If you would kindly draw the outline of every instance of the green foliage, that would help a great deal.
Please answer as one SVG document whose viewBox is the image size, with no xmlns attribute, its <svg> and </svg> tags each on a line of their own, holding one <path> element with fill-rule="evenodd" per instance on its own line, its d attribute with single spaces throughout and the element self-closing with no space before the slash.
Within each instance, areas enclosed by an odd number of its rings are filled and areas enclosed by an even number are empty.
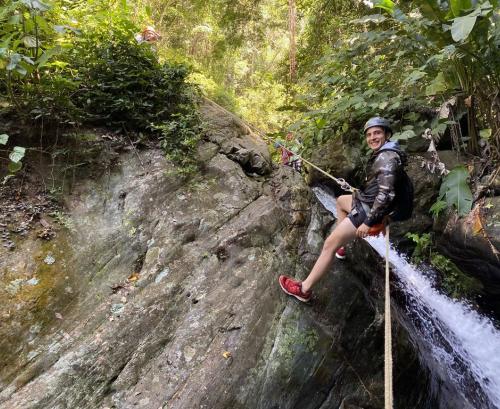
<svg viewBox="0 0 500 409">
<path fill-rule="evenodd" d="M 442 287 L 451 297 L 456 298 L 470 297 L 481 292 L 483 287 L 480 281 L 467 275 L 458 268 L 456 264 L 449 259 L 442 255 L 434 252 L 430 260 L 431 264 L 438 270 L 441 272 L 442 276 L 442 282 L 441 280 Z"/>
<path fill-rule="evenodd" d="M 441 213 L 448 208 L 447 202 L 446 201 L 438 200 L 431 206 L 430 210 L 429 210 L 432 215 L 434 219 L 438 218 Z"/>
<path fill-rule="evenodd" d="M 466 168 L 463 166 L 458 166 L 452 170 L 449 174 L 444 177 L 440 188 L 439 197 L 439 201 L 445 200 L 449 208 L 450 207 L 454 207 L 460 216 L 464 216 L 468 214 L 472 207 L 472 193 L 467 183 L 469 175 Z"/>
<path fill-rule="evenodd" d="M 395 8 L 395 3 L 391 0 L 377 0 L 375 1 L 374 2 L 374 7 L 377 7 L 387 11 L 387 12 L 392 13 L 394 12 Z"/>
<path fill-rule="evenodd" d="M 184 175 L 188 175 L 192 173 L 197 169 L 196 156 L 196 150 L 202 131 L 200 125 L 200 121 L 198 117 L 195 113 L 187 114 L 174 114 L 169 122 L 153 126 L 155 131 L 159 132 L 160 136 L 160 145 L 166 153 L 168 158 L 178 165 L 177 173 Z"/>
<path fill-rule="evenodd" d="M 22 159 L 24 158 L 26 149 L 23 147 L 18 146 L 14 146 L 9 154 L 9 160 L 8 169 L 11 175 L 19 171 L 22 167 Z M 0 134 L 0 145 L 7 145 L 9 138 L 8 134 Z M 10 177 L 8 176 L 3 180 L 4 184 L 6 180 Z"/>
<path fill-rule="evenodd" d="M 70 99 L 70 94 L 77 88 L 72 80 L 72 76 L 65 73 L 67 63 L 57 59 L 66 50 L 71 47 L 69 31 L 74 34 L 76 30 L 66 23 L 68 19 L 65 13 L 62 1 L 47 3 L 36 1 L 7 1 L 5 5 L 0 7 L 0 72 L 0 89 L 5 89 L 10 105 L 20 118 L 47 119 L 54 122 L 71 122 L 74 115 L 74 111 Z M 56 25 L 57 21 L 65 25 Z"/>
<path fill-rule="evenodd" d="M 462 17 L 457 17 L 463 9 L 463 5 L 461 6 L 457 6 L 455 11 L 452 12 L 456 16 L 453 20 L 453 23 L 451 27 L 451 33 L 452 39 L 456 42 L 460 42 L 466 40 L 471 33 L 476 23 L 477 19 L 481 16 L 483 17 L 488 15 L 492 11 L 492 7 L 488 0 L 478 6 L 474 11 L 467 15 Z M 463 1 L 459 3 L 468 3 L 470 8 L 470 2 Z M 451 6 L 453 10 L 453 1 Z M 454 2 L 455 4 L 460 2 Z"/>
<path fill-rule="evenodd" d="M 238 101 L 234 92 L 218 83 L 217 83 L 211 78 L 201 72 L 197 71 L 190 74 L 187 81 L 199 87 L 203 95 L 207 96 L 210 99 L 229 110 L 233 112 L 238 111 Z"/>
<path fill-rule="evenodd" d="M 344 134 L 350 129 L 359 129 L 369 116 L 382 115 L 393 119 L 396 128 L 396 139 L 406 140 L 421 132 L 428 124 L 417 110 L 419 106 L 425 105 L 425 96 L 422 92 L 421 80 L 427 75 L 423 70 L 416 70 L 411 57 L 419 55 L 422 59 L 422 44 L 414 41 L 414 33 L 405 32 L 394 19 L 387 25 L 388 19 L 381 15 L 370 15 L 368 19 L 358 19 L 351 21 L 357 24 L 358 32 L 338 41 L 335 47 L 318 60 L 313 74 L 308 77 L 306 84 L 308 92 L 298 100 L 298 107 L 313 107 L 305 115 L 303 121 L 295 126 L 306 136 L 306 145 L 314 146 L 323 143 L 327 139 Z M 310 124 L 317 121 L 320 117 L 328 124 L 327 128 L 320 130 Z M 374 26 L 373 30 L 365 31 L 366 25 Z M 411 72 L 408 77 L 402 76 L 401 72 Z M 386 29 L 377 29 L 379 24 Z"/>
<path fill-rule="evenodd" d="M 463 98 L 473 94 L 475 103 L 469 109 L 468 149 L 472 153 L 477 153 L 479 136 L 478 129 L 491 129 L 494 135 L 500 135 L 497 131 L 500 127 L 498 110 L 490 108 L 496 104 L 500 63 L 500 35 L 495 22 L 498 17 L 493 10 L 496 5 L 486 1 L 469 2 L 465 0 L 448 3 L 432 0 L 414 0 L 397 6 L 391 1 L 378 1 L 373 4 L 385 14 L 372 14 L 351 20 L 351 26 L 344 36 L 340 35 L 334 46 L 323 51 L 304 83 L 305 92 L 295 103 L 297 110 L 306 111 L 301 121 L 293 126 L 304 134 L 306 146 L 315 146 L 345 133 L 351 129 L 358 130 L 369 116 L 382 115 L 391 118 L 396 128 L 396 139 L 407 139 L 420 134 L 426 128 L 431 126 L 430 118 L 422 113 L 421 107 L 438 107 L 452 96 Z M 328 124 L 324 129 L 318 130 L 313 123 L 322 117 Z M 490 141 L 500 149 L 500 137 Z M 350 16 L 347 11 L 337 17 L 344 20 Z M 441 133 L 445 131 L 448 124 L 443 123 Z M 338 29 L 343 29 L 342 23 L 337 23 Z M 412 126 L 411 133 L 406 131 L 408 126 Z"/>
<path fill-rule="evenodd" d="M 420 263 L 429 259 L 432 253 L 432 238 L 430 233 L 425 233 L 421 235 L 414 233 L 407 233 L 404 237 L 410 238 L 416 245 L 411 257 L 412 260 L 417 263 Z"/>
<path fill-rule="evenodd" d="M 54 221 L 57 223 L 68 230 L 73 231 L 75 231 L 75 229 L 73 221 L 71 218 L 71 216 L 61 211 L 55 211 L 48 214 L 54 219 Z"/>
<path fill-rule="evenodd" d="M 75 105 L 85 112 L 85 118 L 93 122 L 122 127 L 126 129 L 149 129 L 154 124 L 169 120 L 170 116 L 183 107 L 192 110 L 193 89 L 186 84 L 187 68 L 181 65 L 160 64 L 148 44 L 134 44 L 133 39 L 121 38 L 114 38 L 97 44 L 91 39 L 83 39 L 73 50 L 75 65 L 81 85 L 74 98 Z"/>
<path fill-rule="evenodd" d="M 19 163 L 21 161 L 25 154 L 25 150 L 26 150 L 24 147 L 16 146 L 15 145 L 12 151 L 9 155 L 9 159 L 13 162 L 15 163 Z"/>
<path fill-rule="evenodd" d="M 160 54 L 165 58 L 186 61 L 193 65 L 196 74 L 191 76 L 192 82 L 199 84 L 205 95 L 266 131 L 274 132 L 282 130 L 289 115 L 277 109 L 286 102 L 286 87 L 282 84 L 287 73 L 284 61 L 288 56 L 287 3 L 275 0 L 243 1 L 216 0 L 209 2 L 178 0 L 166 3 L 158 0 L 144 0 L 155 12 L 156 23 L 164 38 L 160 44 Z"/>
<path fill-rule="evenodd" d="M 473 296 L 479 293 L 482 289 L 482 284 L 476 279 L 467 275 L 458 268 L 452 261 L 435 250 L 431 233 L 425 233 L 421 235 L 411 233 L 407 233 L 406 237 L 410 238 L 416 245 L 411 258 L 413 262 L 418 263 L 426 262 L 431 264 L 438 272 L 440 276 L 441 287 L 447 294 L 454 298 L 460 298 Z"/>
<path fill-rule="evenodd" d="M 172 128 L 180 131 L 175 140 L 180 146 L 192 144 L 192 138 L 184 127 L 179 127 L 179 115 L 187 118 L 194 112 L 197 90 L 185 81 L 190 70 L 183 64 L 160 63 L 157 54 L 149 43 L 138 44 L 133 35 L 139 31 L 140 14 L 123 1 L 92 0 L 87 2 L 69 3 L 65 0 L 48 2 L 22 0 L 8 2 L 0 7 L 0 89 L 5 89 L 10 103 L 7 108 L 21 119 L 36 120 L 41 127 L 53 124 L 71 126 L 83 123 L 90 123 L 118 127 L 126 131 L 155 131 L 160 127 L 168 127 L 168 123 L 173 117 Z M 19 169 L 23 153 L 19 147 L 10 154 L 10 170 Z M 192 119 L 180 121 L 182 125 L 191 124 L 197 129 Z"/>
</svg>

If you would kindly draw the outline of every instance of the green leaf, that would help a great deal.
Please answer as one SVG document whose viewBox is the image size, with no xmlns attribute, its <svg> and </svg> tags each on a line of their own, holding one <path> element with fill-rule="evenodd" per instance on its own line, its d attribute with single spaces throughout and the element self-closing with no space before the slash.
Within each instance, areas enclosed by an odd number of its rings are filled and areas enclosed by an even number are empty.
<svg viewBox="0 0 500 409">
<path fill-rule="evenodd" d="M 416 135 L 414 131 L 410 129 L 409 129 L 402 132 L 395 133 L 392 137 L 391 140 L 395 141 L 402 140 L 406 140 L 415 137 Z"/>
<path fill-rule="evenodd" d="M 434 218 L 438 217 L 440 213 L 446 209 L 448 207 L 446 202 L 442 200 L 437 200 L 431 207 L 429 211 L 433 216 Z"/>
<path fill-rule="evenodd" d="M 469 175 L 466 168 L 463 166 L 458 166 L 451 171 L 443 180 L 440 190 L 440 200 L 445 199 L 449 207 L 454 206 L 460 216 L 464 216 L 468 214 L 472 207 L 472 193 L 467 183 Z"/>
<path fill-rule="evenodd" d="M 29 57 L 25 56 L 22 56 L 22 59 L 27 63 L 31 65 L 34 65 L 35 64 L 33 60 Z"/>
<path fill-rule="evenodd" d="M 372 23 L 372 22 L 377 24 L 382 22 L 388 19 L 384 16 L 380 14 L 373 14 L 375 15 L 371 15 L 365 16 L 361 18 L 352 20 L 350 23 L 355 24 L 361 24 Z"/>
<path fill-rule="evenodd" d="M 25 155 L 25 149 L 24 147 L 16 146 L 12 149 L 14 150 L 9 154 L 9 158 L 12 162 L 16 163 L 20 161 Z"/>
<path fill-rule="evenodd" d="M 21 76 L 25 76 L 27 73 L 27 69 L 20 65 L 17 65 L 15 68 L 15 69 Z"/>
<path fill-rule="evenodd" d="M 432 132 L 434 135 L 439 134 L 439 135 L 443 135 L 447 128 L 447 124 L 444 122 L 442 123 L 438 123 L 433 129 L 432 127 Z"/>
<path fill-rule="evenodd" d="M 374 7 L 377 7 L 385 10 L 392 14 L 394 11 L 395 7 L 395 3 L 391 0 L 376 0 L 378 1 L 374 2 Z"/>
<path fill-rule="evenodd" d="M 326 125 L 327 121 L 325 118 L 319 118 L 315 119 L 315 124 L 317 129 L 320 130 Z"/>
<path fill-rule="evenodd" d="M 22 167 L 22 162 L 10 162 L 8 166 L 8 169 L 10 173 L 15 173 L 21 169 Z"/>
<path fill-rule="evenodd" d="M 444 18 L 444 14 L 435 0 L 424 0 L 420 6 L 420 9 L 423 15 L 428 18 L 432 20 L 436 19 L 438 21 L 443 19 Z"/>
<path fill-rule="evenodd" d="M 429 96 L 438 94 L 442 92 L 446 91 L 447 87 L 446 81 L 442 72 L 440 72 L 432 82 L 426 88 L 426 95 Z"/>
<path fill-rule="evenodd" d="M 11 71 L 15 69 L 20 61 L 21 61 L 22 57 L 20 54 L 16 53 L 15 53 L 10 56 L 9 62 L 6 68 L 6 70 Z"/>
<path fill-rule="evenodd" d="M 22 40 L 25 46 L 29 48 L 33 48 L 37 47 L 37 41 L 36 37 L 31 35 L 26 35 L 28 36 L 24 36 Z"/>
<path fill-rule="evenodd" d="M 24 4 L 31 9 L 33 9 L 44 12 L 50 9 L 50 6 L 39 0 L 22 0 L 23 5 Z"/>
<path fill-rule="evenodd" d="M 9 137 L 7 134 L 0 134 L 0 144 L 2 145 L 6 145 L 8 141 Z"/>
<path fill-rule="evenodd" d="M 19 24 L 21 21 L 21 15 L 19 14 L 15 14 L 11 16 L 8 21 L 8 24 L 15 25 Z"/>
<path fill-rule="evenodd" d="M 53 29 L 52 24 L 49 24 L 45 18 L 43 18 L 39 13 L 35 18 L 38 25 L 41 30 L 46 33 L 52 33 Z"/>
<path fill-rule="evenodd" d="M 39 68 L 40 67 L 44 66 L 48 61 L 51 57 L 61 52 L 61 46 L 57 46 L 50 49 L 44 51 L 42 55 L 40 57 L 36 62 Z"/>
<path fill-rule="evenodd" d="M 451 34 L 454 41 L 457 42 L 465 40 L 469 35 L 471 33 L 477 19 L 477 15 L 470 15 L 462 17 L 456 17 L 453 22 L 451 29 Z"/>
<path fill-rule="evenodd" d="M 412 72 L 411 72 L 409 76 L 407 76 L 404 80 L 405 83 L 409 84 L 413 84 L 422 78 L 427 75 L 426 72 L 420 70 L 416 70 Z"/>
<path fill-rule="evenodd" d="M 472 7 L 471 0 L 451 0 L 450 3 L 450 7 L 452 12 L 455 17 L 457 17 L 460 15 L 462 11 L 470 9 Z"/>
<path fill-rule="evenodd" d="M 492 132 L 491 128 L 486 128 L 488 129 L 481 129 L 479 133 L 481 138 L 485 139 L 489 139 L 491 136 Z"/>
</svg>

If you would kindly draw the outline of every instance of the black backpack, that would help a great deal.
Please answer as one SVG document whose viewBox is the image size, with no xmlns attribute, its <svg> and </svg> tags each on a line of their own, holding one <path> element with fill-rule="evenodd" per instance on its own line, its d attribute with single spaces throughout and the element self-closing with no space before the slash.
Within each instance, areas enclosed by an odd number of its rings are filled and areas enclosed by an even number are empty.
<svg viewBox="0 0 500 409">
<path fill-rule="evenodd" d="M 393 204 L 393 209 L 389 216 L 392 221 L 404 221 L 408 219 L 412 216 L 413 211 L 414 189 L 412 181 L 404 169 L 401 169 L 395 188 L 395 196 Z"/>
</svg>

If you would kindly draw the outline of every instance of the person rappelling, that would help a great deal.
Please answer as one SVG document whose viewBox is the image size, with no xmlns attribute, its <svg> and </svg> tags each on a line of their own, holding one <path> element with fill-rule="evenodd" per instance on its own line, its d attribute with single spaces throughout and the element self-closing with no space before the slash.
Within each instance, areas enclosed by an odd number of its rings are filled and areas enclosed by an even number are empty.
<svg viewBox="0 0 500 409">
<path fill-rule="evenodd" d="M 344 259 L 346 255 L 344 246 L 356 238 L 364 238 L 370 235 L 377 235 L 384 230 L 389 217 L 396 221 L 403 220 L 411 216 L 413 193 L 413 188 L 404 170 L 407 159 L 405 152 L 401 150 L 399 143 L 388 140 L 392 135 L 392 130 L 388 120 L 381 117 L 373 117 L 368 120 L 364 126 L 364 133 L 368 146 L 373 152 L 367 164 L 367 176 L 363 188 L 355 191 L 351 194 L 338 196 L 336 204 L 337 212 L 337 225 L 325 241 L 320 255 L 306 279 L 302 281 L 296 280 L 285 275 L 279 276 L 279 283 L 283 291 L 303 302 L 310 302 L 312 295 L 312 289 L 329 269 L 335 257 L 339 259 Z"/>
<path fill-rule="evenodd" d="M 294 137 L 293 132 L 288 132 L 286 136 L 286 140 L 279 139 L 275 140 L 274 147 L 279 151 L 280 155 L 280 161 L 282 165 L 291 167 L 298 172 L 301 173 L 302 169 L 302 158 L 296 153 L 299 151 L 300 141 Z"/>
</svg>

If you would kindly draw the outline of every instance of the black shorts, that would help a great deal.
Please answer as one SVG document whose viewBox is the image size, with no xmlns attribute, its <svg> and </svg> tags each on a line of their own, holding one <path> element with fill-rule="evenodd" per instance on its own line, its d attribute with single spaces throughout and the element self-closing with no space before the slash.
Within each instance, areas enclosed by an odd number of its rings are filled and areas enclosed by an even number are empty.
<svg viewBox="0 0 500 409">
<path fill-rule="evenodd" d="M 360 201 L 358 200 L 353 200 L 353 207 L 350 212 L 347 216 L 354 226 L 354 227 L 358 228 L 365 220 L 367 216 L 367 215 Z"/>
</svg>

